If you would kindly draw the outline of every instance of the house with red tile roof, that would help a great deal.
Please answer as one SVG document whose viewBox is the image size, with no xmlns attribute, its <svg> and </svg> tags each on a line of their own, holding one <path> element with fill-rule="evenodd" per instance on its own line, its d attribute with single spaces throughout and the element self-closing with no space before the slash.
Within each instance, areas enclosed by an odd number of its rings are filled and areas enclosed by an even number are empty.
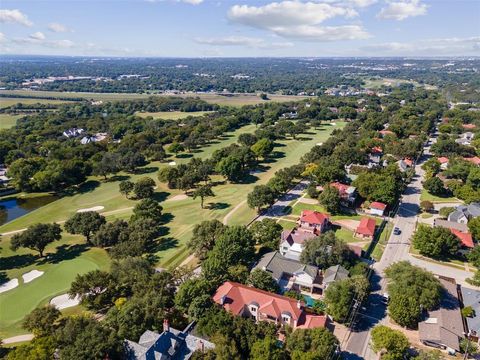
<svg viewBox="0 0 480 360">
<path fill-rule="evenodd" d="M 329 223 L 329 219 L 328 215 L 317 211 L 311 210 L 303 210 L 299 219 L 297 222 L 300 227 L 301 228 L 308 231 L 314 232 L 315 234 L 319 234 L 323 232 L 327 229 Z"/>
<path fill-rule="evenodd" d="M 345 184 L 338 182 L 333 182 L 329 185 L 338 189 L 343 205 L 348 206 L 350 206 L 354 204 L 356 200 L 357 194 L 356 187 Z"/>
<path fill-rule="evenodd" d="M 478 166 L 480 165 L 480 158 L 476 156 L 475 157 L 467 158 L 463 158 L 464 160 L 472 163 Z"/>
<path fill-rule="evenodd" d="M 368 210 L 368 213 L 372 215 L 383 216 L 385 211 L 387 207 L 387 205 L 381 202 L 379 202 L 375 201 L 371 203 Z"/>
<path fill-rule="evenodd" d="M 394 135 L 394 132 L 393 132 L 389 130 L 383 130 L 379 131 L 379 134 L 383 137 L 387 136 L 388 135 Z"/>
<path fill-rule="evenodd" d="M 472 234 L 469 232 L 463 232 L 459 230 L 452 228 L 450 228 L 451 233 L 455 235 L 460 241 L 462 245 L 462 247 L 469 248 L 471 248 L 470 249 L 475 247 L 473 240 Z"/>
<path fill-rule="evenodd" d="M 438 157 L 437 159 L 440 163 L 440 168 L 446 170 L 448 166 L 449 160 L 447 157 Z"/>
<path fill-rule="evenodd" d="M 464 124 L 461 126 L 465 129 L 471 130 L 476 128 L 476 125 L 474 124 Z"/>
<path fill-rule="evenodd" d="M 251 287 L 238 283 L 227 281 L 219 287 L 213 297 L 213 301 L 221 306 L 227 311 L 235 315 L 254 319 L 257 321 L 268 321 L 280 326 L 288 326 L 294 329 L 302 328 L 307 329 L 327 326 L 329 321 L 326 316 L 314 315 L 306 312 L 303 302 L 292 298 L 272 293 Z"/>
<path fill-rule="evenodd" d="M 363 238 L 373 239 L 375 232 L 376 223 L 375 219 L 374 219 L 367 217 L 362 217 L 354 235 Z"/>
</svg>

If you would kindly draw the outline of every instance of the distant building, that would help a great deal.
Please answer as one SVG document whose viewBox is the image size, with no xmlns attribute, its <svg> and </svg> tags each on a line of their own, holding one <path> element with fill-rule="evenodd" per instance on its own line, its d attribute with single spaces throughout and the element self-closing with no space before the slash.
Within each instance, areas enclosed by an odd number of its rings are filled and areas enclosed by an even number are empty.
<svg viewBox="0 0 480 360">
<path fill-rule="evenodd" d="M 83 137 L 80 141 L 80 143 L 84 145 L 93 142 L 97 142 L 102 141 L 106 139 L 108 135 L 107 133 L 98 133 L 92 136 L 87 136 Z"/>
<path fill-rule="evenodd" d="M 257 321 L 267 321 L 279 326 L 288 326 L 294 329 L 306 329 L 322 327 L 326 328 L 329 322 L 327 316 L 315 315 L 306 312 L 303 302 L 295 299 L 261 290 L 238 283 L 227 281 L 219 287 L 213 297 L 213 301 L 234 315 L 253 319 Z"/>
<path fill-rule="evenodd" d="M 465 158 L 462 159 L 469 162 L 470 162 L 477 166 L 480 166 L 480 158 L 476 156 L 475 157 Z"/>
<path fill-rule="evenodd" d="M 440 163 L 440 167 L 443 171 L 444 170 L 448 168 L 449 159 L 446 157 L 438 157 L 437 159 Z"/>
<path fill-rule="evenodd" d="M 356 201 L 357 195 L 356 187 L 338 182 L 334 182 L 329 185 L 338 189 L 342 203 L 345 206 L 350 206 L 354 205 L 355 201 Z"/>
<path fill-rule="evenodd" d="M 82 128 L 70 128 L 72 129 L 65 130 L 63 133 L 64 136 L 68 138 L 72 138 L 79 137 L 84 131 L 84 129 Z"/>
<path fill-rule="evenodd" d="M 358 226 L 355 231 L 354 235 L 358 237 L 365 238 L 372 240 L 373 240 L 375 233 L 376 223 L 375 219 L 374 219 L 367 217 L 362 217 Z"/>
<path fill-rule="evenodd" d="M 395 133 L 389 130 L 382 130 L 380 131 L 379 132 L 380 135 L 383 139 L 386 136 L 391 135 L 395 135 Z"/>
<path fill-rule="evenodd" d="M 315 266 L 302 264 L 300 261 L 283 257 L 277 250 L 264 255 L 255 267 L 257 269 L 261 269 L 270 273 L 272 277 L 280 287 L 282 291 L 287 291 L 291 290 L 310 295 L 315 294 L 321 294 L 322 290 L 322 276 L 320 270 Z"/>
<path fill-rule="evenodd" d="M 474 137 L 474 133 L 470 132 L 466 132 L 462 134 L 461 134 L 459 138 L 454 141 L 459 144 L 468 146 L 472 144 L 471 143 Z"/>
<path fill-rule="evenodd" d="M 413 165 L 413 160 L 408 158 L 405 158 L 398 161 L 398 163 L 399 167 L 401 171 L 406 171 L 412 167 Z"/>
<path fill-rule="evenodd" d="M 440 277 L 440 281 L 444 288 L 439 308 L 428 313 L 428 317 L 418 325 L 419 335 L 420 341 L 425 345 L 446 350 L 452 354 L 460 351 L 460 339 L 464 337 L 464 328 L 460 309 L 460 305 L 456 283 Z"/>
<path fill-rule="evenodd" d="M 193 324 L 190 324 L 185 330 L 181 331 L 169 327 L 168 320 L 165 320 L 162 334 L 151 331 L 145 331 L 141 336 L 138 342 L 125 340 L 124 345 L 125 358 L 129 360 L 186 360 L 190 358 L 196 350 L 203 351 L 215 348 L 214 344 L 208 341 L 190 334 Z"/>
</svg>

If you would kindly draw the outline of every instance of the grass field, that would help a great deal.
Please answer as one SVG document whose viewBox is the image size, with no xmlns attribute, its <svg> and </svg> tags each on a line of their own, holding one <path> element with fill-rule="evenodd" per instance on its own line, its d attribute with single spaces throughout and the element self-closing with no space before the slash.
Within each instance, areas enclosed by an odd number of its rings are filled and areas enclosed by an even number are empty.
<svg viewBox="0 0 480 360">
<path fill-rule="evenodd" d="M 205 115 L 205 114 L 214 113 L 211 111 L 200 111 L 192 112 L 172 111 L 167 111 L 163 112 L 137 112 L 136 115 L 141 116 L 139 117 L 145 118 L 150 116 L 155 119 L 176 120 L 183 119 L 191 116 L 195 117 L 199 117 Z"/>
<path fill-rule="evenodd" d="M 434 203 L 444 203 L 459 202 L 461 201 L 454 197 L 440 197 L 430 194 L 427 190 L 423 189 L 422 190 L 420 198 L 420 201 L 430 201 Z"/>
<path fill-rule="evenodd" d="M 133 181 L 143 176 L 152 176 L 157 182 L 156 198 L 164 208 L 165 218 L 169 220 L 165 225 L 165 235 L 159 240 L 156 251 L 158 266 L 171 268 L 179 265 L 189 254 L 185 244 L 191 236 L 194 225 L 204 220 L 217 219 L 221 221 L 232 209 L 236 208 L 228 223 L 233 224 L 246 224 L 255 216 L 255 212 L 246 205 L 247 194 L 258 184 L 265 184 L 277 170 L 298 163 L 301 156 L 317 143 L 325 141 L 333 130 L 345 126 L 341 121 L 335 126 L 326 126 L 321 130 L 305 135 L 303 140 L 287 140 L 279 141 L 276 157 L 263 165 L 261 171 L 252 176 L 248 183 L 236 184 L 225 183 L 220 177 L 214 176 L 212 180 L 223 183 L 213 188 L 216 197 L 205 199 L 211 209 L 200 209 L 200 199 L 194 200 L 190 197 L 179 200 L 171 200 L 176 195 L 182 194 L 182 191 L 168 189 L 165 184 L 158 183 L 155 170 L 163 166 L 169 166 L 164 163 L 150 163 L 145 170 L 153 172 L 131 175 L 119 174 L 121 177 L 107 181 L 91 177 L 78 194 L 64 197 L 0 227 L 0 233 L 23 229 L 34 223 L 43 222 L 63 221 L 79 209 L 102 206 L 104 215 L 110 220 L 117 218 L 128 218 L 136 202 L 125 198 L 118 191 L 119 180 L 128 176 Z M 23 249 L 14 253 L 9 250 L 10 235 L 1 236 L 0 262 L 10 279 L 36 268 L 47 272 L 43 276 L 29 284 L 28 301 L 19 303 L 18 310 L 10 309 L 16 306 L 16 298 L 27 297 L 23 285 L 0 296 L 0 305 L 6 314 L 13 313 L 0 320 L 0 336 L 12 336 L 22 332 L 18 321 L 34 307 L 47 301 L 52 297 L 65 291 L 76 273 L 88 271 L 95 268 L 108 266 L 109 261 L 105 251 L 98 249 L 86 249 L 78 254 L 73 250 L 63 255 L 63 247 L 78 249 L 78 242 L 83 243 L 82 238 L 65 235 L 63 241 L 48 249 L 53 252 L 56 246 L 63 245 L 58 256 L 70 258 L 54 263 L 25 263 L 35 253 Z M 202 158 L 207 158 L 217 149 L 235 142 L 241 133 L 254 131 L 255 125 L 249 125 L 226 136 L 221 140 L 191 155 Z M 36 282 L 48 281 L 51 286 L 34 286 Z M 179 158 L 176 162 L 188 161 L 188 158 Z M 75 265 L 69 266 L 76 261 L 81 261 Z M 61 271 L 54 270 L 62 265 Z M 61 274 L 61 278 L 57 280 L 57 274 Z"/>
<path fill-rule="evenodd" d="M 0 129 L 7 129 L 12 127 L 16 125 L 16 120 L 24 115 L 16 115 L 4 114 L 0 114 Z"/>
<path fill-rule="evenodd" d="M 5 108 L 19 103 L 31 105 L 34 104 L 57 104 L 55 105 L 61 104 L 68 103 L 71 101 L 61 100 L 45 99 L 37 98 L 39 99 L 33 98 L 24 98 L 20 97 L 16 98 L 12 98 L 0 97 L 0 108 Z M 0 93 L 2 92 L 1 90 Z"/>
<path fill-rule="evenodd" d="M 151 93 L 146 94 L 126 93 L 96 93 L 74 92 L 42 91 L 20 90 L 0 90 L 0 94 L 24 96 L 40 98 L 50 97 L 57 98 L 80 98 L 88 100 L 116 101 L 138 99 L 144 99 L 153 96 L 169 96 L 192 97 L 197 97 L 208 102 L 213 104 L 234 106 L 253 105 L 268 102 L 279 102 L 296 101 L 308 98 L 304 96 L 284 95 L 269 94 L 268 97 L 271 100 L 263 100 L 255 94 L 237 94 L 229 96 L 220 94 L 205 94 L 189 93 L 174 95 L 157 94 Z M 6 98 L 0 98 L 2 100 Z"/>
</svg>

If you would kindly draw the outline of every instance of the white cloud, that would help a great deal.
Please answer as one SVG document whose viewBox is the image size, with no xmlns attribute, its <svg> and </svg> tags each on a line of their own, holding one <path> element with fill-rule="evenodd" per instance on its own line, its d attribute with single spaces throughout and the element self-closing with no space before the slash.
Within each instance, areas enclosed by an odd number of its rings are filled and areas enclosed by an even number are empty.
<svg viewBox="0 0 480 360">
<path fill-rule="evenodd" d="M 279 42 L 269 43 L 264 40 L 265 39 L 240 36 L 226 36 L 228 37 L 210 38 L 195 38 L 194 41 L 200 44 L 212 45 L 213 46 L 244 46 L 253 48 L 272 49 L 290 47 L 294 44 L 287 42 Z"/>
<path fill-rule="evenodd" d="M 393 42 L 376 44 L 365 46 L 359 49 L 365 52 L 386 55 L 422 55 L 426 56 L 445 55 L 455 55 L 480 54 L 480 36 L 473 36 L 475 37 L 461 38 L 436 38 L 419 40 L 411 43 L 405 42 Z"/>
<path fill-rule="evenodd" d="M 17 9 L 10 10 L 8 9 L 0 9 L 0 23 L 15 23 L 29 27 L 33 25 L 33 23 L 29 20 L 27 16 Z"/>
<path fill-rule="evenodd" d="M 5 34 L 4 34 L 0 32 L 0 43 L 6 42 L 7 39 L 6 38 Z"/>
<path fill-rule="evenodd" d="M 264 6 L 233 5 L 228 12 L 228 18 L 233 22 L 260 29 L 268 30 L 279 36 L 287 38 L 311 41 L 328 41 L 341 40 L 364 39 L 370 37 L 367 32 L 361 25 L 321 26 L 320 24 L 329 19 L 337 17 L 350 18 L 358 16 L 357 11 L 351 7 L 342 5 L 333 5 L 323 2 L 303 2 L 286 0 L 286 1 L 270 3 Z M 350 2 L 355 1 L 359 4 L 365 4 L 373 0 L 347 0 Z"/>
<path fill-rule="evenodd" d="M 29 35 L 30 38 L 34 40 L 45 40 L 45 36 L 41 31 L 40 33 L 39 31 Z"/>
<path fill-rule="evenodd" d="M 28 38 L 18 38 L 12 39 L 12 43 L 14 43 L 20 45 L 26 45 L 24 44 L 33 45 L 37 45 L 42 47 L 53 48 L 71 48 L 76 44 L 70 40 L 52 40 L 38 39 L 31 36 Z"/>
<path fill-rule="evenodd" d="M 428 6 L 420 2 L 420 0 L 405 0 L 401 1 L 388 2 L 387 7 L 382 8 L 376 17 L 384 19 L 393 19 L 399 21 L 401 21 L 410 17 L 414 17 L 424 15 L 427 13 Z"/>
<path fill-rule="evenodd" d="M 57 33 L 70 32 L 71 30 L 66 26 L 60 23 L 57 23 L 53 22 L 55 23 L 51 23 L 48 25 L 48 29 L 53 32 Z"/>
</svg>

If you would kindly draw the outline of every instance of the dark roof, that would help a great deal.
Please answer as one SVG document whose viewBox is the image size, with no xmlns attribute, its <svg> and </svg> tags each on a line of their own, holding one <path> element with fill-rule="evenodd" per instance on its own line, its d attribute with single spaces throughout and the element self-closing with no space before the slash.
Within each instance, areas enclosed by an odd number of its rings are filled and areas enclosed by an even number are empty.
<svg viewBox="0 0 480 360">
<path fill-rule="evenodd" d="M 460 350 L 459 342 L 460 338 L 464 337 L 464 329 L 461 314 L 456 283 L 441 278 L 439 279 L 444 289 L 439 308 L 433 311 L 429 311 L 427 319 L 419 323 L 419 337 L 422 342 L 434 343 L 446 346 L 457 351 Z"/>
<path fill-rule="evenodd" d="M 480 291 L 474 289 L 463 287 L 461 288 L 463 303 L 464 307 L 470 306 L 474 311 L 474 315 L 471 317 L 466 317 L 466 321 L 470 332 L 476 332 L 478 335 L 480 332 Z"/>
<path fill-rule="evenodd" d="M 285 274 L 288 275 L 292 275 L 299 272 L 304 272 L 311 276 L 314 280 L 319 274 L 319 270 L 316 266 L 308 265 L 303 264 L 299 261 L 284 257 L 278 251 L 274 251 L 264 255 L 255 267 L 269 272 L 271 273 L 273 278 L 277 281 Z"/>
<path fill-rule="evenodd" d="M 464 232 L 468 232 L 468 226 L 465 224 L 460 223 L 452 221 L 445 220 L 437 218 L 435 219 L 434 220 L 434 227 L 441 227 L 451 229 L 455 229 Z"/>
<path fill-rule="evenodd" d="M 348 278 L 350 272 L 340 265 L 336 265 L 328 268 L 325 272 L 324 279 L 324 283 L 328 284 L 329 283 L 339 280 L 342 280 Z"/>
</svg>

